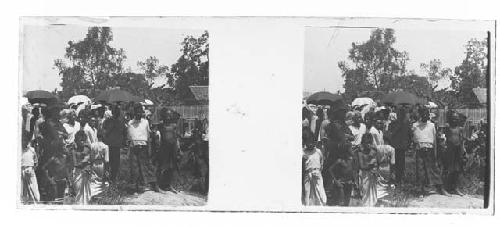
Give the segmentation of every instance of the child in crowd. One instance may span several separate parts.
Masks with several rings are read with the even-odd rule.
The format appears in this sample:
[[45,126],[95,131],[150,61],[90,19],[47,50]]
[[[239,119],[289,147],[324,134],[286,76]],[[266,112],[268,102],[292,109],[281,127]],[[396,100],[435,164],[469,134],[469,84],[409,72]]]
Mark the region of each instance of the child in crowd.
[[22,201],[26,203],[31,202],[35,204],[40,201],[40,195],[39,193],[37,179],[35,173],[35,169],[38,163],[38,159],[34,149],[29,143],[28,140],[27,135],[23,136],[22,145],[21,169],[22,185]]
[[315,147],[314,142],[314,135],[308,130],[303,131],[303,143],[304,141],[303,153],[304,183],[303,181],[304,191],[304,205],[311,205],[322,206],[326,204],[327,199],[323,184],[322,171],[323,161],[323,156],[320,150]]
[[375,206],[377,202],[377,152],[374,146],[373,141],[373,137],[369,132],[363,135],[361,143],[361,152],[358,153],[359,157],[360,171],[360,180],[362,199],[362,206]]
[[349,206],[352,192],[355,181],[354,180],[357,175],[354,175],[353,161],[352,154],[346,150],[345,150],[338,155],[338,159],[329,167],[328,171],[332,177],[333,193],[333,200],[329,201],[330,205]]

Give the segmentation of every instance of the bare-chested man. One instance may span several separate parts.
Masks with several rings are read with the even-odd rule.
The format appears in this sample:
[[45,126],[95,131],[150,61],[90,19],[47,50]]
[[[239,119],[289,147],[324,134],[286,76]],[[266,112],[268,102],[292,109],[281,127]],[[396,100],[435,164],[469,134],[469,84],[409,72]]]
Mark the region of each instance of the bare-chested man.
[[458,114],[453,111],[449,116],[449,123],[450,125],[446,132],[446,143],[447,149],[443,156],[444,173],[445,185],[448,191],[459,195],[463,195],[457,188],[459,173],[461,172],[462,164],[462,158],[464,149],[464,145],[465,135],[463,127],[460,126],[460,120]]

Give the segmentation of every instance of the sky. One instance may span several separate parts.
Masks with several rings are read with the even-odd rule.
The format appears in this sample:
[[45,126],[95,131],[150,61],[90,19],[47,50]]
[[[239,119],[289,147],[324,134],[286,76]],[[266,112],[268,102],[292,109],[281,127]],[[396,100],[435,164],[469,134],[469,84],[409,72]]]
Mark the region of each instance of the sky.
[[[83,39],[87,33],[88,27],[75,25],[61,25],[39,26],[26,25],[23,29],[23,42],[22,46],[23,54],[23,91],[35,90],[39,89],[52,91],[56,88],[61,89],[59,85],[61,79],[58,74],[58,70],[54,68],[54,59],[64,59],[65,49],[67,46],[68,41],[79,41]],[[143,61],[150,56],[154,56],[159,59],[160,64],[169,66],[176,62],[181,53],[181,43],[186,35],[200,36],[204,30],[179,30],[156,28],[140,28],[112,27],[113,37],[113,41],[109,44],[115,48],[123,48],[127,57],[124,63],[124,69],[130,67],[133,72],[141,72],[137,66],[137,61]]]
[[[338,66],[339,61],[353,62],[347,59],[352,42],[361,43],[368,40],[371,32],[374,28],[330,28],[308,27],[305,32],[304,61],[304,92],[329,91],[333,93],[345,91],[343,87],[344,82],[341,76],[341,71]],[[413,70],[419,75],[424,76],[423,72],[420,68],[420,63],[428,63],[433,59],[440,59],[443,67],[448,67],[453,69],[460,64],[465,57],[464,51],[465,51],[464,45],[472,38],[483,39],[487,37],[486,31],[456,30],[395,29],[396,42],[394,46],[397,50],[408,52],[410,60],[407,65],[407,70]],[[444,80],[439,82],[439,88],[444,88],[450,85],[450,80]]]

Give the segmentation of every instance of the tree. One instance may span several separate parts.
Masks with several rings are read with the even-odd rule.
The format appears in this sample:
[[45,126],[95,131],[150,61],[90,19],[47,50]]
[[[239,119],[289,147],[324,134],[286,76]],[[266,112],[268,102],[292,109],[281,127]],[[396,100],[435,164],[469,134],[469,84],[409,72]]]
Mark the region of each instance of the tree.
[[191,36],[186,36],[181,44],[182,48],[181,47],[182,54],[174,64],[170,68],[170,72],[166,73],[167,79],[167,83],[175,92],[179,99],[186,101],[193,98],[188,86],[197,85],[208,85],[209,81],[209,55],[208,32],[206,31],[198,38]]
[[472,89],[478,87],[486,88],[487,46],[487,42],[485,38],[484,40],[470,39],[465,46],[465,58],[459,66],[455,67],[455,74],[451,77],[452,83],[452,87],[457,93],[460,101],[466,103],[473,103],[476,99],[473,93]]
[[396,41],[393,29],[374,29],[371,34],[369,40],[360,44],[352,43],[352,47],[349,51],[348,59],[352,61],[354,67],[352,68],[344,61],[339,62],[338,65],[342,72],[342,75],[346,82],[344,85],[346,95],[349,97],[355,97],[359,91],[376,91],[389,92],[395,89],[394,82],[397,76],[403,76],[406,72],[406,62],[409,60],[407,52],[396,50],[393,46]]
[[155,57],[151,56],[144,61],[140,61],[136,64],[143,70],[145,77],[152,86],[154,83],[154,79],[158,78],[159,77],[166,77],[166,73],[167,74],[169,69],[168,66],[164,66],[159,64],[159,60]]
[[434,60],[429,61],[429,63],[422,63],[420,64],[420,68],[424,71],[434,90],[438,87],[439,83],[440,80],[450,78],[452,74],[452,70],[450,68],[446,68],[442,66],[442,64],[441,60],[437,59],[432,59]]
[[409,75],[401,76],[395,78],[394,85],[395,87],[404,91],[412,93],[420,97],[431,97],[433,89],[433,88],[426,77],[422,77],[410,71]]
[[113,76],[122,72],[123,68],[122,64],[126,57],[123,49],[117,49],[110,46],[110,43],[113,39],[111,28],[107,27],[90,27],[84,39],[77,42],[69,41],[66,50],[65,57],[67,61],[60,59],[56,59],[54,64],[62,78],[61,86],[63,90],[62,93],[65,99],[76,93],[81,94],[83,93],[91,96],[95,96],[97,91],[106,89],[115,85]]

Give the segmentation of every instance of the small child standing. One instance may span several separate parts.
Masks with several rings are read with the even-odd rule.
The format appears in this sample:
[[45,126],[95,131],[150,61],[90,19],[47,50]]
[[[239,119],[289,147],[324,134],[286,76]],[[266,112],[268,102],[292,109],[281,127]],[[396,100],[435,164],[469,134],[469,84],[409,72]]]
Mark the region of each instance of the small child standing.
[[37,180],[35,173],[35,169],[38,163],[37,157],[34,148],[30,146],[27,138],[23,136],[23,140],[22,142],[23,148],[21,160],[21,166],[22,188],[22,202],[27,203],[32,202],[36,204],[40,199]]
[[376,205],[377,201],[377,177],[376,173],[377,165],[377,153],[373,143],[373,138],[371,134],[367,133],[362,136],[361,147],[361,152],[358,153],[359,157],[360,171],[360,182],[362,198],[362,205],[371,207]]
[[323,184],[322,171],[323,160],[323,156],[320,150],[314,146],[314,135],[309,131],[303,131],[303,139],[304,143],[303,154],[304,182],[303,181],[304,191],[304,204],[308,206],[310,205],[321,206],[325,205],[327,199]]

